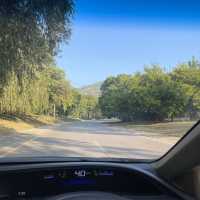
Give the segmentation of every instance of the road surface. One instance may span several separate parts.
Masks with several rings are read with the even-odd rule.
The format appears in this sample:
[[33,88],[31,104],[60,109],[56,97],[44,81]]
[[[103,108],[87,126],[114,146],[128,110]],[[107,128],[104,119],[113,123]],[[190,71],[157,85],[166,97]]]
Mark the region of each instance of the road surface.
[[78,157],[82,156],[87,157],[112,157],[117,158],[121,157],[126,158],[133,158],[137,159],[142,158],[156,158],[164,153],[174,144],[177,139],[166,137],[159,138],[147,136],[148,134],[141,133],[133,130],[109,125],[100,121],[90,120],[92,121],[83,121],[63,122],[49,126],[46,126],[18,133],[8,134],[4,134],[0,136],[0,157],[26,156],[61,156]]

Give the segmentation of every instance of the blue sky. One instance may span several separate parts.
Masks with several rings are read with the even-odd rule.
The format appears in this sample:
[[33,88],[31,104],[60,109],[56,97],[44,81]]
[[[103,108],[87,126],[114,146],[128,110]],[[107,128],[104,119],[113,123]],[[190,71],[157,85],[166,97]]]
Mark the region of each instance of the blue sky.
[[133,73],[137,71],[143,71],[144,65],[155,64],[159,64],[169,70],[176,64],[188,60],[193,56],[200,59],[200,2],[196,0],[185,1],[183,0],[118,0],[75,0],[75,15],[72,24],[72,36],[68,44],[61,44],[61,52],[56,59],[58,66],[64,69],[73,86],[79,87],[103,80],[108,76],[123,73]]

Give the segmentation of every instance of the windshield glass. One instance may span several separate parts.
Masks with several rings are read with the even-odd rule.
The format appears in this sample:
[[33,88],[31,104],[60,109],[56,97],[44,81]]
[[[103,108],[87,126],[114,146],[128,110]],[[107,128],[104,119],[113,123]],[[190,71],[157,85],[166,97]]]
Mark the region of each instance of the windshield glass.
[[200,114],[200,6],[199,1],[168,0],[164,1],[150,0],[69,0],[47,1],[20,0],[10,1],[2,0],[0,4],[0,157],[35,157],[48,156],[104,158],[157,159],[165,153],[198,121]]

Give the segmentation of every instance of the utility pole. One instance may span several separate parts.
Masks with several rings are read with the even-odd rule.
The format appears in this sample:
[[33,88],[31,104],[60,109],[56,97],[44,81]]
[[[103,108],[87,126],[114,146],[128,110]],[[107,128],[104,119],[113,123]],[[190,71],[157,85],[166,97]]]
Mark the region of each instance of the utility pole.
[[53,105],[53,115],[55,119],[56,117],[56,107],[54,103]]

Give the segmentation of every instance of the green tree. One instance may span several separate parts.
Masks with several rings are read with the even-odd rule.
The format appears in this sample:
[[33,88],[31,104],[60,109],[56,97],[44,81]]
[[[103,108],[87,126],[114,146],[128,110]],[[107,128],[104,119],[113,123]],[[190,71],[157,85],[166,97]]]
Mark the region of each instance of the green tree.
[[66,80],[64,71],[57,67],[53,66],[46,68],[46,74],[48,86],[49,102],[50,110],[49,108],[51,115],[54,111],[58,114],[60,114],[64,115],[69,107],[72,103],[72,95],[70,83]]
[[183,112],[184,107],[185,103],[185,97],[183,89],[180,84],[177,83],[173,81],[169,75],[159,66],[154,65],[154,66],[145,69],[144,73],[141,76],[141,80],[140,84],[143,88],[144,96],[143,94],[143,99],[146,98],[146,102],[145,100],[143,106],[145,108],[144,112],[146,115],[147,119],[152,120],[156,120],[161,121],[169,117],[172,119],[177,115]]
[[159,66],[154,65],[150,67],[146,67],[143,73],[138,73],[134,75],[119,75],[116,77],[110,77],[106,79],[101,88],[101,92],[102,94],[99,100],[100,105],[103,115],[107,117],[117,117],[123,121],[142,120],[161,121],[167,118],[171,118],[172,121],[175,116],[182,114],[184,111],[186,100],[183,87],[178,83],[172,80],[171,76],[167,73]]
[[191,118],[189,119],[195,119],[199,117],[200,107],[200,64],[193,56],[192,60],[187,63],[180,64],[172,71],[171,76],[174,81],[179,83],[183,86],[184,90],[185,93],[187,97],[186,114],[187,115]]
[[1,55],[0,64],[0,79],[2,84],[6,81],[7,73],[14,71],[19,79],[21,77],[25,70],[29,72],[31,79],[36,69],[37,70],[43,69],[57,52],[60,43],[67,40],[70,35],[70,23],[73,12],[73,4],[72,0],[18,0],[13,1],[9,0],[2,0],[0,6],[0,57]]
[[9,0],[2,0],[0,6],[0,83],[0,113],[17,113],[15,114],[24,113],[22,114],[34,113],[39,114],[52,112],[52,104],[56,104],[56,108],[59,113],[66,111],[71,99],[70,98],[70,89],[69,82],[65,79],[64,74],[61,70],[56,67],[51,67],[53,64],[54,54],[55,56],[58,52],[60,42],[68,41],[71,31],[70,25],[73,12],[73,0],[53,0],[49,1],[45,0],[17,0],[13,1]]
[[73,98],[73,102],[71,106],[70,110],[68,114],[74,117],[82,119],[86,119],[101,118],[101,114],[100,109],[98,105],[98,100],[96,97],[87,95],[82,95],[76,91],[74,91]]

